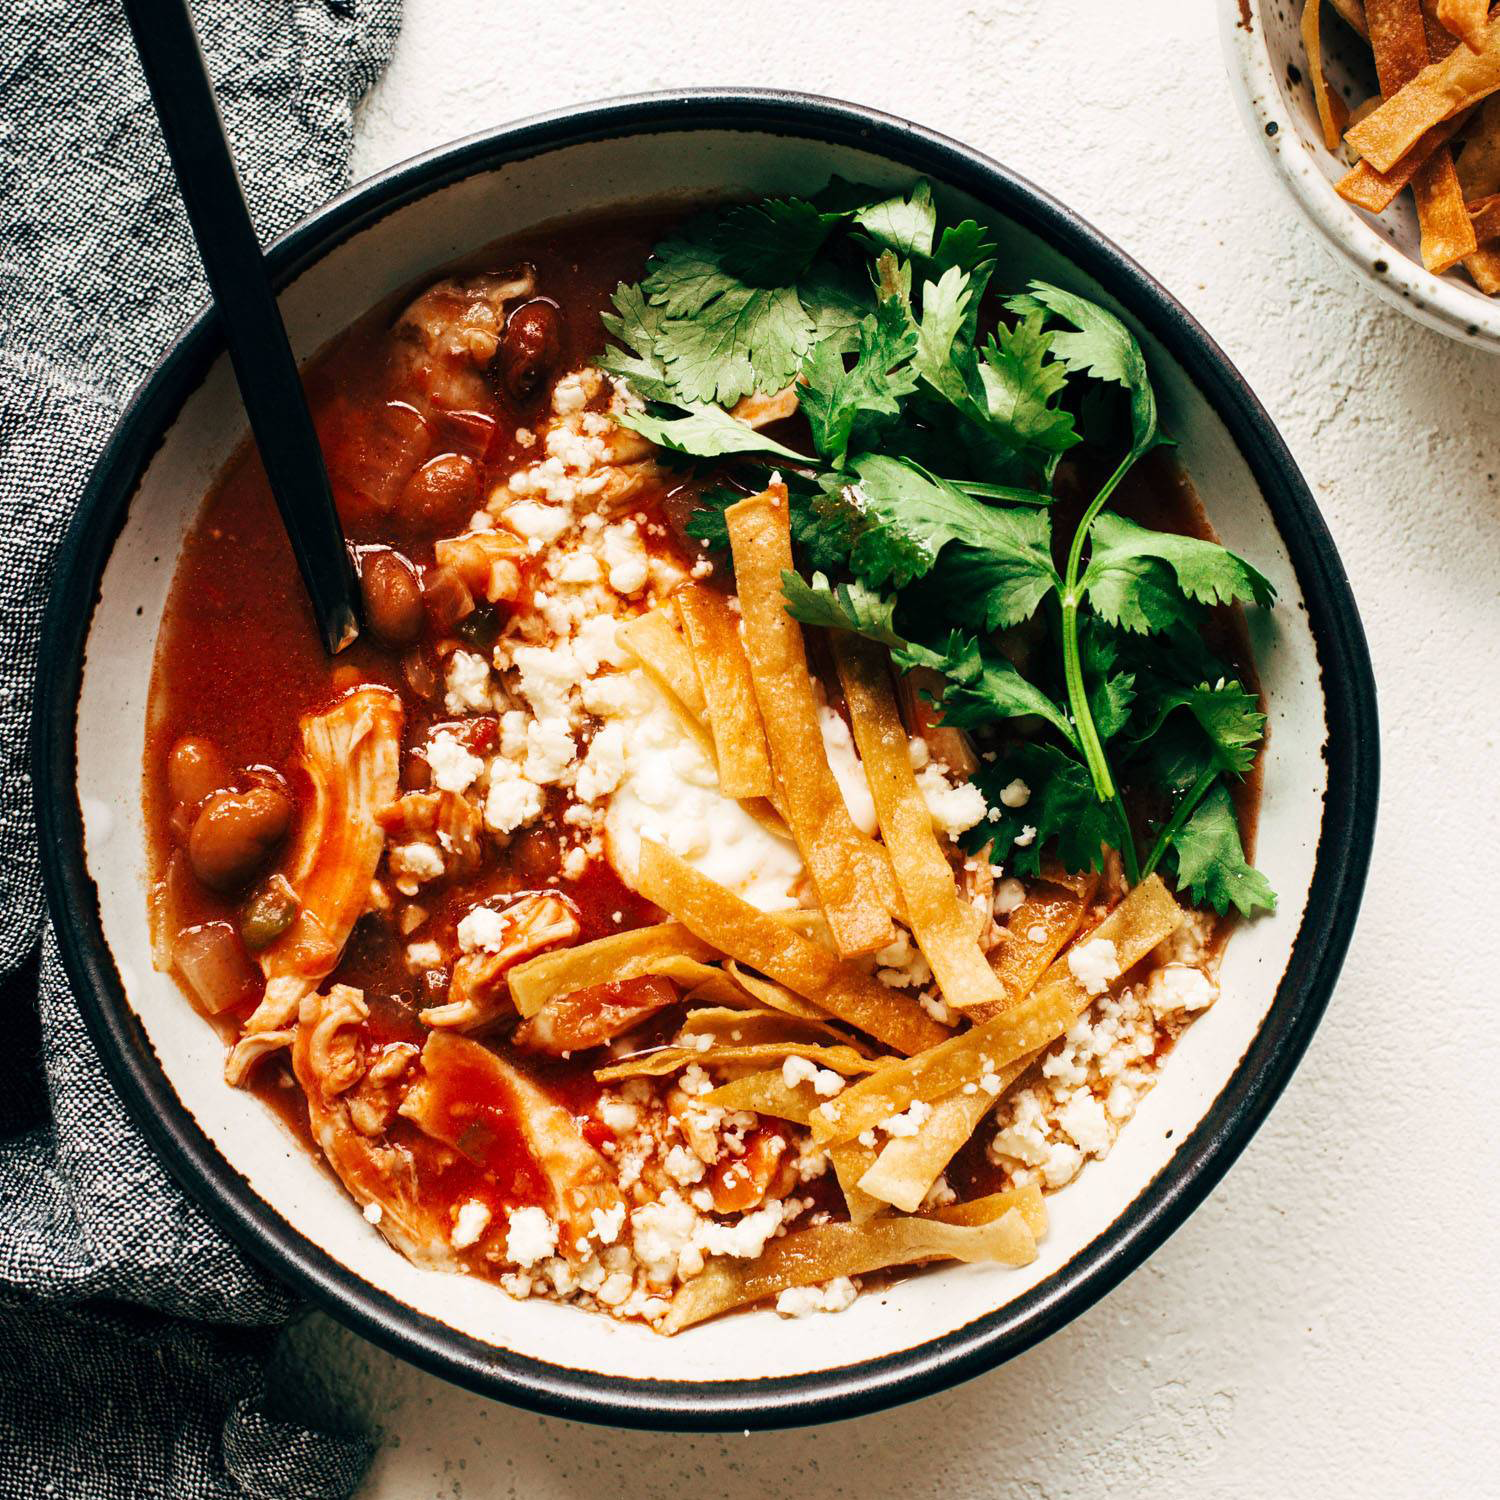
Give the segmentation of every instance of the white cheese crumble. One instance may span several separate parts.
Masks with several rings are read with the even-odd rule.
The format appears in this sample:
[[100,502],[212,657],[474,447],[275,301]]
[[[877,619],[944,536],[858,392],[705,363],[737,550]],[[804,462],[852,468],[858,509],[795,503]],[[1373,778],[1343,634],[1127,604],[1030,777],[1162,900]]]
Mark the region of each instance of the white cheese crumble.
[[918,786],[937,830],[953,839],[985,818],[987,809],[983,796],[977,787],[966,781],[954,783],[949,780],[947,768],[939,762],[932,762],[917,773]]
[[853,1303],[859,1292],[848,1277],[836,1277],[824,1284],[790,1288],[782,1291],[778,1296],[775,1305],[776,1312],[784,1318],[800,1318],[818,1312],[836,1313],[844,1310]]
[[1021,881],[1013,877],[1008,877],[997,882],[995,887],[992,908],[996,918],[1010,915],[1024,903],[1026,896],[1025,887]]
[[465,792],[483,772],[485,764],[482,758],[473,754],[449,731],[438,731],[426,745],[422,753],[430,769],[432,783],[438,790],[459,794]]
[[461,1204],[457,1212],[455,1222],[449,1236],[451,1245],[456,1249],[463,1249],[474,1245],[484,1233],[491,1220],[491,1209],[479,1200],[470,1199]]
[[1067,953],[1067,962],[1070,972],[1090,996],[1101,994],[1121,972],[1118,953],[1112,939],[1095,938],[1073,946]]
[[1000,792],[1000,800],[1003,806],[1010,809],[1017,809],[1026,805],[1031,797],[1031,789],[1022,779],[1016,778]]
[[480,713],[488,712],[493,704],[489,664],[484,657],[464,650],[455,650],[449,658],[445,670],[445,709],[451,714]]
[[832,1070],[820,1068],[809,1059],[791,1055],[783,1061],[782,1068],[783,1083],[789,1088],[794,1088],[804,1082],[811,1084],[816,1094],[824,1098],[830,1098],[841,1092],[845,1085],[844,1077]]
[[456,931],[460,948],[466,953],[482,950],[493,952],[498,951],[504,944],[509,926],[501,913],[488,906],[476,906],[458,922]]
[[544,1210],[538,1207],[524,1207],[510,1211],[505,1253],[507,1260],[527,1269],[554,1253],[557,1243],[557,1228]]
[[887,1118],[881,1122],[880,1128],[887,1134],[894,1138],[914,1137],[932,1114],[932,1105],[922,1100],[915,1100],[902,1112]]

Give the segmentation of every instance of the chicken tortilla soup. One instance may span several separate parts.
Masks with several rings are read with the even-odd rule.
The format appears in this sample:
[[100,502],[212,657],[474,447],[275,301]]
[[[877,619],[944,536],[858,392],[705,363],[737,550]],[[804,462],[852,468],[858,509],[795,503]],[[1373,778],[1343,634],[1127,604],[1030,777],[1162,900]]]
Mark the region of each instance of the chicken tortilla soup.
[[224,1037],[226,1086],[252,1090],[322,1157],[376,1232],[413,1261],[671,1333],[751,1303],[790,1317],[840,1310],[892,1269],[945,1260],[1024,1265],[1047,1230],[1046,1197],[1106,1156],[1191,1019],[1218,999],[1219,955],[1233,925],[1275,906],[1249,857],[1264,720],[1242,613],[1274,602],[1263,575],[1218,544],[1182,470],[1166,456],[1147,364],[1132,333],[1108,311],[1058,285],[1018,282],[986,226],[945,220],[926,182],[894,195],[835,179],[812,197],[574,221],[499,244],[376,308],[310,363],[305,379],[361,585],[365,629],[347,651],[326,657],[254,449],[228,464],[186,538],[158,638],[144,771],[157,960]]

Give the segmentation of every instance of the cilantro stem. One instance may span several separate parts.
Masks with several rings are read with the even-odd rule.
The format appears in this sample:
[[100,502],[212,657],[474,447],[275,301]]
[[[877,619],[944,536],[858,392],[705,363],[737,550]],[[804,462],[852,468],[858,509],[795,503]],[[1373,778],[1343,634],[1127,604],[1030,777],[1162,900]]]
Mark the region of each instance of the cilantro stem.
[[1219,767],[1211,764],[1201,772],[1158,835],[1142,873],[1146,877],[1155,871],[1172,841],[1181,830],[1220,774]]
[[1131,887],[1139,885],[1143,875],[1128,815],[1120,792],[1116,789],[1112,798],[1120,828],[1120,849],[1127,881]]
[[1091,526],[1137,457],[1139,452],[1133,447],[1096,495],[1086,510],[1076,530],[1067,559],[1062,596],[1062,636],[1065,682],[1071,711],[1083,753],[1099,800],[1105,802],[1117,799],[1117,790],[1089,704],[1082,669],[1079,636],[1079,611],[1081,601],[1078,590],[1082,554]]

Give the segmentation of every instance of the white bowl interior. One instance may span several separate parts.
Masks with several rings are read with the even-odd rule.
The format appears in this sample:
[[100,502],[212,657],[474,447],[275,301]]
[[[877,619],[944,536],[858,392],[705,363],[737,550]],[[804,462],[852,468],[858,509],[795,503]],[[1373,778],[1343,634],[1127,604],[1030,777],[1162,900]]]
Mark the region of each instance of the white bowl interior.
[[[109,562],[88,641],[78,723],[78,769],[88,869],[98,888],[103,929],[129,1000],[178,1096],[225,1159],[273,1210],[361,1279],[413,1308],[484,1342],[556,1364],[610,1375],[702,1380],[805,1374],[893,1353],[961,1327],[1019,1295],[1066,1264],[1111,1224],[1163,1169],[1223,1088],[1270,1007],[1306,902],[1322,818],[1324,713],[1316,651],[1289,561],[1257,486],[1229,434],[1180,367],[1148,338],[1145,343],[1170,429],[1225,542],[1253,559],[1274,581],[1283,603],[1255,632],[1272,717],[1258,859],[1281,896],[1279,913],[1237,934],[1228,948],[1221,1000],[1192,1026],[1111,1155],[1050,1200],[1053,1226],[1030,1268],[959,1267],[929,1271],[859,1301],[843,1315],[786,1322],[767,1310],[704,1325],[672,1340],[552,1303],[513,1301],[496,1286],[414,1268],[379,1237],[330,1178],[258,1100],[223,1084],[223,1045],[168,978],[152,969],[145,915],[146,868],[140,795],[147,689],[155,635],[181,541],[202,496],[244,431],[242,414],[227,361],[221,357],[187,403],[152,461]],[[861,151],[763,134],[717,130],[621,139],[571,147],[468,178],[403,208],[334,249],[288,288],[281,301],[298,357],[307,357],[378,299],[431,268],[506,234],[563,215],[673,192],[810,192],[832,172],[896,187],[911,173]],[[1041,273],[1099,297],[1099,287],[1034,237],[939,183],[948,210],[990,220],[1001,236],[1001,279],[1014,284]]]

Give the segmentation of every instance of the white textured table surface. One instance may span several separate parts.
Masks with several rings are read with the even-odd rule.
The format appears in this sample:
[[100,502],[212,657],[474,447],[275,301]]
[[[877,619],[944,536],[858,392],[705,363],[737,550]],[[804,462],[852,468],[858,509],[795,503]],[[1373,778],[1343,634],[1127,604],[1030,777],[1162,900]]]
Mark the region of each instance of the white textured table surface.
[[1500,843],[1500,431],[1493,402],[1500,364],[1420,329],[1369,297],[1316,246],[1247,139],[1227,91],[1212,0],[835,0],[728,7],[651,0],[524,7],[491,0],[412,0],[394,65],[364,111],[355,170],[361,175],[465,133],[580,100],[690,84],[785,86],[858,100],[939,128],[1003,160],[1081,212],[1167,284],[1239,365],[1284,432],[1332,526],[1363,611],[1381,691],[1385,787],[1374,867],[1359,929],[1331,1010],[1275,1114],[1209,1201],[1135,1277],[1053,1339],[1002,1369],[912,1408],[791,1434],[659,1438],[546,1420],[471,1396],[407,1367],[318,1316],[300,1326],[287,1352],[312,1400],[342,1405],[386,1434],[364,1493],[372,1497],[727,1497],[1104,1497],[1480,1495],[1497,1481],[1500,1283],[1492,1271],[1500,1164],[1494,1079],[1500,1064],[1500,920],[1488,906]]

